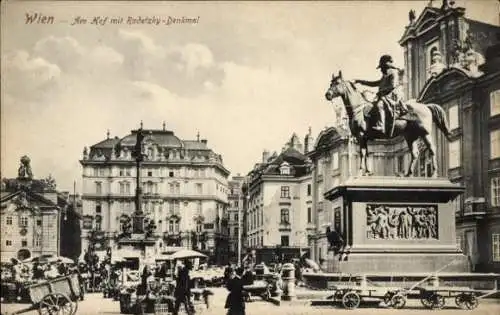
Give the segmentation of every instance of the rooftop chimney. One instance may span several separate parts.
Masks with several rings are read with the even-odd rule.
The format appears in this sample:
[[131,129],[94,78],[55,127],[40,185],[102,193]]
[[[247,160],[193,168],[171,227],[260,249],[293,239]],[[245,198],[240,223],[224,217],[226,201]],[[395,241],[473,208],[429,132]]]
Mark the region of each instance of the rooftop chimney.
[[268,150],[264,150],[262,154],[262,162],[265,163],[267,162],[270,156],[270,152]]

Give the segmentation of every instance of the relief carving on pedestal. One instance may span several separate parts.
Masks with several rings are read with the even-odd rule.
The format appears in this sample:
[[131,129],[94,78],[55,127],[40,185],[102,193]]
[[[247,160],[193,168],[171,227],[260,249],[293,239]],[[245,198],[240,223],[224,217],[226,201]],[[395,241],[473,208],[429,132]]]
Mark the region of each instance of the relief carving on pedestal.
[[372,204],[366,206],[367,222],[367,239],[374,239],[412,240],[430,239],[438,239],[438,220],[437,207],[424,205],[415,206],[395,205]]

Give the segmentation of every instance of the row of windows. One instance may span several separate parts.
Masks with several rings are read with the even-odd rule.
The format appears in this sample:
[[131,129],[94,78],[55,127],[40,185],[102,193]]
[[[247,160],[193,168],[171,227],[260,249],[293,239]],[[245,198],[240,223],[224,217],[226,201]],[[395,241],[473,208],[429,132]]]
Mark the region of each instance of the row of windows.
[[[35,241],[34,245],[35,247],[39,247],[41,243],[41,239],[42,238],[38,237],[34,239],[36,240]],[[26,239],[22,239],[21,242],[21,247],[27,247],[28,245],[28,241]],[[7,240],[9,239],[5,240],[5,245],[8,247],[13,246],[13,244],[12,240]]]
[[[29,226],[29,217],[25,216],[22,216],[18,217],[18,222],[20,227],[25,227]],[[13,217],[11,216],[6,216],[6,221],[5,219],[6,225],[13,225]],[[36,221],[36,225],[38,226],[42,226],[42,221],[41,219],[37,219]]]
[[[122,167],[118,168],[117,172],[110,172],[109,168],[99,167],[94,167],[91,174],[95,177],[117,176],[122,177],[129,177],[136,173],[132,171],[136,168],[128,167]],[[142,176],[149,177],[181,177],[181,169],[175,169],[171,170],[155,168],[143,168],[141,174]],[[207,169],[188,169],[185,173],[186,177],[199,178],[203,178],[207,177]]]
[[[170,200],[166,202],[169,211],[172,212],[178,212],[180,209],[180,205],[181,201],[177,200]],[[147,212],[151,212],[154,211],[154,207],[152,202],[144,202],[142,205],[142,209]],[[119,204],[121,209],[127,211],[132,209],[132,207],[133,203],[127,202],[120,202]],[[102,205],[98,203],[95,207],[95,213],[97,214],[101,214],[102,212]],[[202,201],[197,201],[196,204],[196,210],[199,212],[203,211],[202,210]],[[164,210],[162,209],[164,208],[160,207],[160,211]],[[41,220],[40,223],[41,225]]]
[[[180,220],[178,219],[169,219],[171,220],[167,220],[167,224],[168,232],[173,233],[178,233],[180,230]],[[212,223],[207,223],[203,224],[202,222],[198,222],[196,225],[196,232],[201,233],[203,230],[203,228],[208,229],[210,230],[214,228],[214,224]],[[95,217],[95,224],[94,226],[96,231],[102,231],[102,217],[98,215],[96,216]],[[162,223],[161,219],[158,223],[158,225]],[[120,225],[120,229],[122,228]],[[236,229],[235,232],[236,234]]]
[[[143,189],[144,193],[158,193],[160,192],[158,183],[149,182],[145,182],[143,185]],[[119,182],[119,190],[120,194],[131,194],[131,182]],[[180,183],[169,183],[169,190],[170,194],[180,194]],[[195,183],[195,193],[200,195],[203,194],[203,183]],[[96,194],[102,194],[102,182],[95,182],[95,190]]]

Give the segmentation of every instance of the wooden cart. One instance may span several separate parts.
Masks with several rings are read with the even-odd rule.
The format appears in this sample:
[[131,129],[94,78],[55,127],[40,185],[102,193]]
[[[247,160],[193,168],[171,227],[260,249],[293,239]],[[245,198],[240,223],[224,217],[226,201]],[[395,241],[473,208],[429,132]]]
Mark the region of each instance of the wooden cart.
[[77,274],[73,274],[71,275],[57,278],[32,285],[28,287],[28,289],[32,304],[29,308],[17,311],[11,314],[19,314],[35,310],[38,310],[40,315],[50,314],[51,315],[72,315],[76,314],[78,307],[78,300],[80,297],[80,285]]
[[387,300],[387,293],[397,289],[395,288],[371,285],[361,285],[353,284],[351,285],[341,285],[335,286],[334,290],[334,294],[327,297],[327,300],[331,300],[336,303],[340,302],[344,308],[349,309],[354,309],[358,307],[363,303],[370,304],[378,304],[383,301],[388,305],[391,306],[391,299]]
[[485,297],[498,292],[495,290],[484,291],[476,290],[466,287],[453,287],[449,286],[433,287],[429,286],[423,287],[424,286],[415,288],[420,291],[420,301],[426,308],[433,309],[440,309],[444,307],[446,299],[454,299],[456,306],[462,309],[474,310],[479,304],[479,300]]

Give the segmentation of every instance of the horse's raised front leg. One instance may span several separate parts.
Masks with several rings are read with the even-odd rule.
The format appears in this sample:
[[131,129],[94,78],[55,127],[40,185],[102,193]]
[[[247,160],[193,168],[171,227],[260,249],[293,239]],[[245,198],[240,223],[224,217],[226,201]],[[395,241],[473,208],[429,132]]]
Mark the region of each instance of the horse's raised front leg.
[[432,162],[431,169],[431,176],[432,178],[436,178],[438,177],[438,173],[436,153],[435,147],[434,143],[430,134],[428,134],[422,138],[425,144],[429,151]]
[[408,169],[405,175],[406,177],[410,177],[413,175],[413,171],[414,167],[419,155],[419,152],[417,143],[413,138],[412,140],[406,139],[407,141],[408,146],[410,150],[411,157],[411,161],[409,165]]

